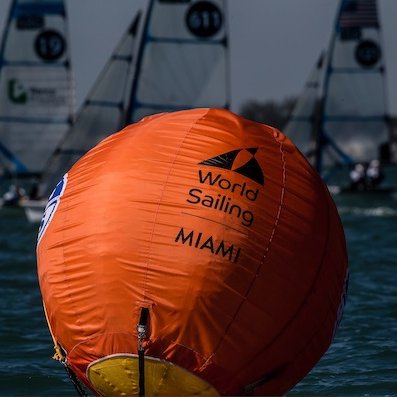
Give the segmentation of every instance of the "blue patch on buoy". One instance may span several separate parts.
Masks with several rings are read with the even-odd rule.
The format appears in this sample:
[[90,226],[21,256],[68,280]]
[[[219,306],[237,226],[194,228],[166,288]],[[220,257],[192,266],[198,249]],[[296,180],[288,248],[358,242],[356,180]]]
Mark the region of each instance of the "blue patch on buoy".
[[67,178],[68,174],[65,174],[62,178],[58,183],[51,194],[46,205],[43,216],[40,223],[38,235],[38,245],[54,215],[57,208],[60,202],[60,198],[61,198],[65,190],[67,182]]

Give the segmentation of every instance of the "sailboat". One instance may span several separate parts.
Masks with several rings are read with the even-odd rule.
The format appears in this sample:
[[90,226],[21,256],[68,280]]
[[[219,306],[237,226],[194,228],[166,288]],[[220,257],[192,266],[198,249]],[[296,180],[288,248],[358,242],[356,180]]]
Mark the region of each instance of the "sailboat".
[[29,200],[23,203],[28,220],[35,222],[40,221],[47,200],[56,184],[78,159],[105,137],[150,114],[200,107],[229,108],[229,95],[228,47],[226,17],[226,4],[225,0],[199,1],[151,0],[146,8],[140,11],[120,41],[93,87],[70,129],[50,160],[38,184],[38,200]]
[[341,0],[328,50],[320,58],[312,72],[302,94],[296,104],[289,121],[284,131],[297,145],[326,181],[338,175],[348,174],[348,169],[358,163],[367,164],[373,159],[383,160],[382,155],[390,137],[385,89],[385,65],[378,11],[376,0]]
[[52,154],[72,122],[74,103],[74,88],[71,67],[67,17],[64,0],[12,0],[2,39],[0,50],[0,174],[7,179],[18,179],[40,175]]

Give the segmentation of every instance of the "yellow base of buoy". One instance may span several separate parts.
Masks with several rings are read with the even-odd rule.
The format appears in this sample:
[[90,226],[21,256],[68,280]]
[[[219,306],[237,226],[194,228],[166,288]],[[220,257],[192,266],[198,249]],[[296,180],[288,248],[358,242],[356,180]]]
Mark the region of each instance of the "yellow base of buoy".
[[[111,355],[95,361],[88,366],[87,371],[87,377],[96,391],[103,396],[131,396],[139,394],[139,383],[138,356],[131,354],[118,354],[116,355]],[[145,393],[147,396],[166,395],[179,395],[190,396],[194,395],[207,396],[218,396],[219,394],[213,387],[206,382],[195,375],[169,362],[149,357],[145,357],[145,362],[144,366],[145,374]]]

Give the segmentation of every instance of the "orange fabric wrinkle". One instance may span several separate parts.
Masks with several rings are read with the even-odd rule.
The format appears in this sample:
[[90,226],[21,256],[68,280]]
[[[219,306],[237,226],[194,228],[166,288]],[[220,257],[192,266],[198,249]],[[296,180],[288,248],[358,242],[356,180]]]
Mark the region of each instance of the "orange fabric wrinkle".
[[138,347],[137,325],[143,308],[148,308],[147,335],[143,343],[145,355],[180,367],[210,385],[222,395],[242,395],[251,384],[253,394],[283,395],[308,373],[329,347],[342,311],[348,266],[346,244],[339,215],[325,184],[290,140],[275,128],[247,120],[225,109],[202,108],[149,116],[102,141],[72,166],[63,182],[63,195],[53,198],[58,205],[52,217],[45,218],[37,251],[37,271],[48,323],[54,338],[66,351],[68,363],[82,381],[95,392],[87,376],[88,365],[118,354],[136,355]]

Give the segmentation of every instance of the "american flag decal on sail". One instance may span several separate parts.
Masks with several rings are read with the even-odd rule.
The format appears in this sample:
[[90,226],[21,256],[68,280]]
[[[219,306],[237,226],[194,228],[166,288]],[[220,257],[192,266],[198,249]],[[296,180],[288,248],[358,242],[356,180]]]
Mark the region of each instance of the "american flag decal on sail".
[[345,0],[342,4],[339,19],[339,28],[343,30],[343,29],[368,27],[378,27],[378,16],[376,0]]

